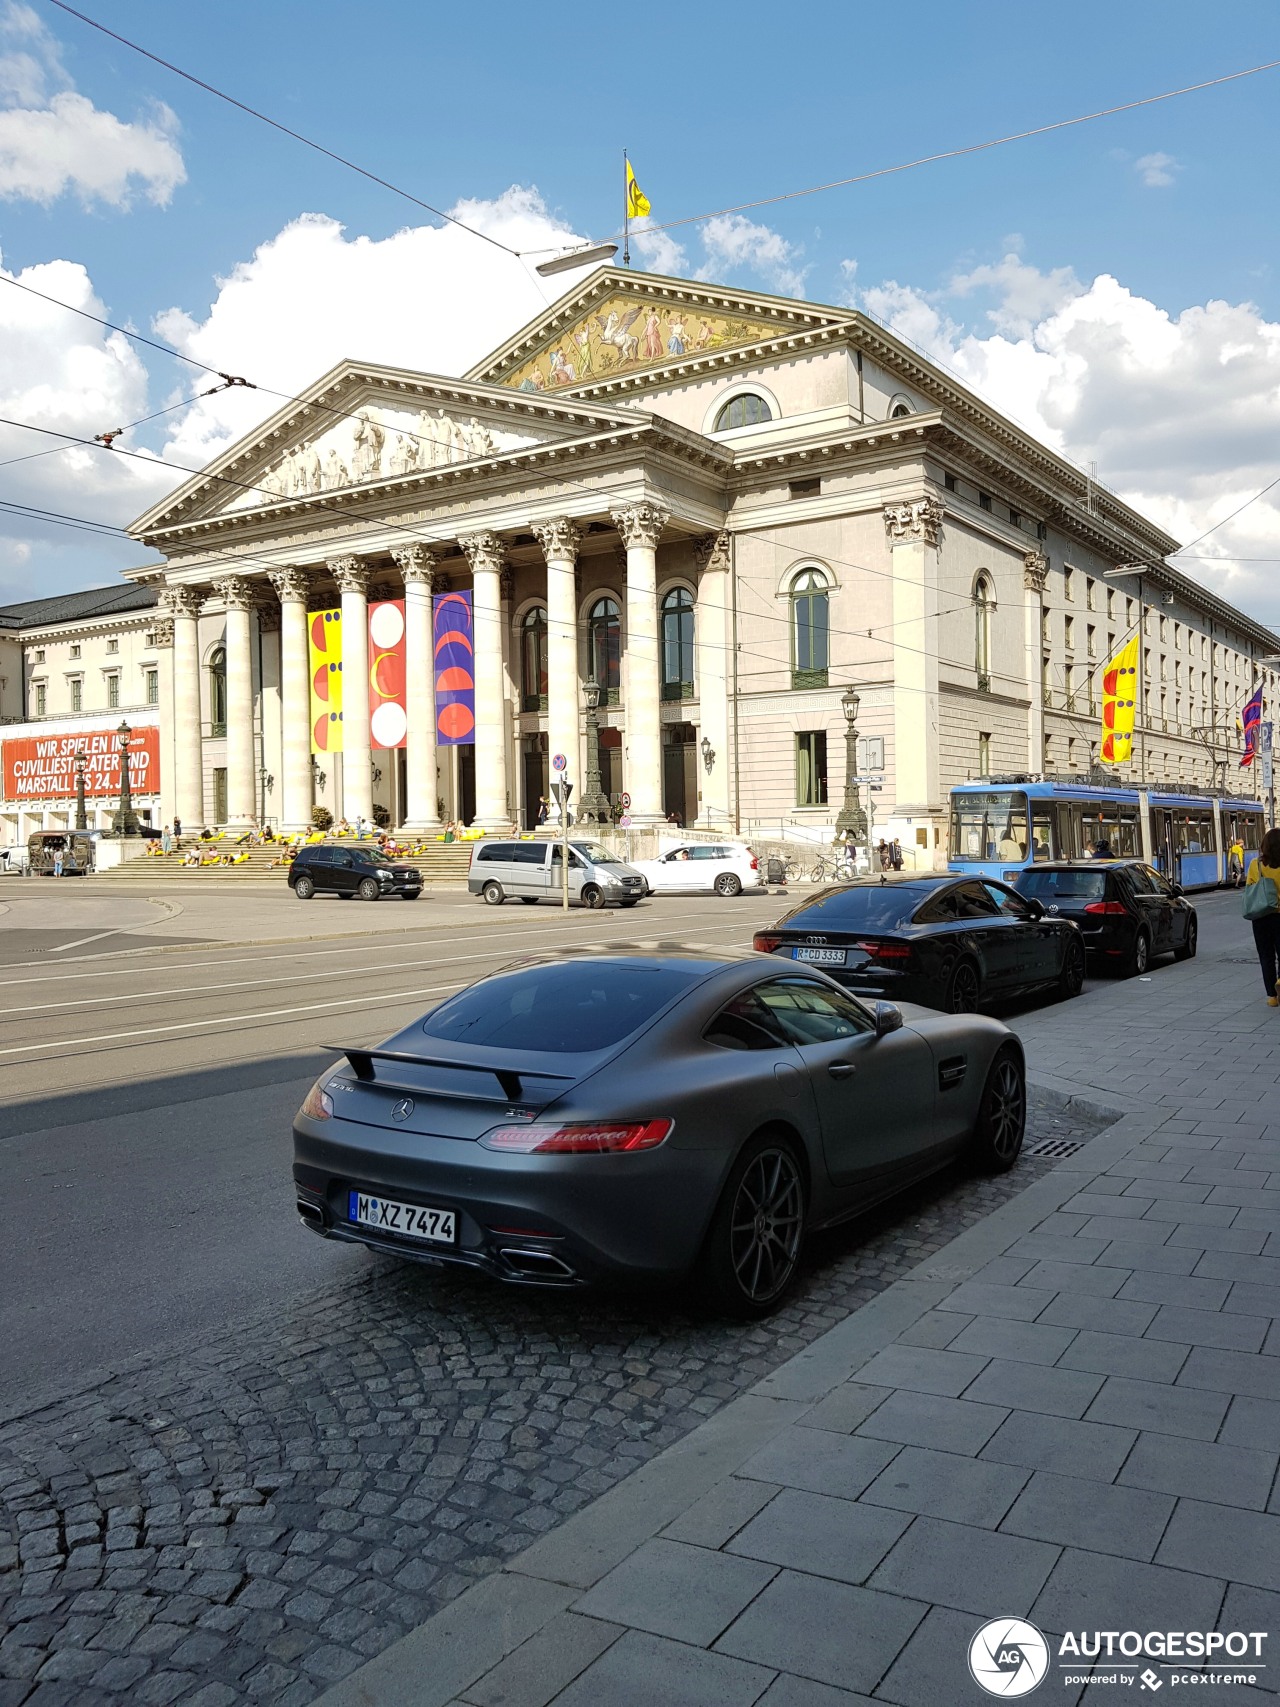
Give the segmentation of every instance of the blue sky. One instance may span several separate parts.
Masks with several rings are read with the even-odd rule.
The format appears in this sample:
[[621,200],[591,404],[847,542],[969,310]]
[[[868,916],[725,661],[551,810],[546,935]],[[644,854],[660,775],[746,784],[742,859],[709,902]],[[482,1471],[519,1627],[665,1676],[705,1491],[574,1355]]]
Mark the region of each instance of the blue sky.
[[[520,230],[608,235],[620,220],[621,147],[628,146],[659,221],[717,209],[1100,108],[1280,57],[1280,10],[1270,4],[1029,6],[1022,4],[812,5],[789,15],[765,4],[691,5],[664,16],[581,5],[447,7],[374,0],[363,5],[225,0],[215,8],[146,0],[80,0],[83,11],[444,208],[469,200],[497,207],[512,185],[540,195]],[[1005,407],[1189,538],[1280,472],[1280,278],[1274,213],[1280,70],[983,154],[751,212],[744,221],[675,230],[678,270],[865,307],[892,321]],[[289,290],[324,297],[330,258],[368,238],[368,271],[331,311],[351,356],[387,334],[379,265],[410,356],[448,362],[447,317],[461,312],[441,273],[486,267],[454,245],[414,278],[409,248],[387,241],[428,216],[147,62],[41,0],[0,3],[0,193],[0,252],[11,275],[59,261],[82,270],[84,299],[144,331],[176,307],[187,347],[298,385],[333,359],[323,336],[277,356],[291,332],[271,324]],[[88,186],[71,163],[65,183],[6,177],[5,143],[38,135],[38,120],[72,91],[80,102],[66,126],[113,114],[141,166],[120,184]],[[0,591],[13,598],[37,572],[68,585],[103,579],[138,550],[0,520]],[[122,522],[142,507],[132,486],[98,473],[62,482],[64,458],[0,469],[0,496]],[[144,351],[114,397],[106,380],[83,424],[118,404],[139,414],[173,399],[174,366]],[[1280,508],[1262,502],[1201,549],[1280,559]],[[68,421],[79,328],[8,326],[0,319],[0,367],[7,333],[68,364],[51,425]],[[1280,621],[1275,569],[1233,564],[1202,571],[1258,614]],[[539,306],[529,281],[509,280],[490,297],[495,345]],[[167,444],[171,457],[213,449],[247,418],[205,411],[201,431]],[[0,387],[1,413],[40,410],[38,374]],[[308,253],[276,241],[305,213],[334,221]],[[219,282],[248,265],[237,314]],[[424,352],[416,316],[442,322]],[[66,272],[40,276],[54,295],[75,281]],[[474,353],[475,327],[460,335],[458,365]],[[9,433],[0,442],[4,458],[31,448]],[[131,442],[166,448],[159,426]]]

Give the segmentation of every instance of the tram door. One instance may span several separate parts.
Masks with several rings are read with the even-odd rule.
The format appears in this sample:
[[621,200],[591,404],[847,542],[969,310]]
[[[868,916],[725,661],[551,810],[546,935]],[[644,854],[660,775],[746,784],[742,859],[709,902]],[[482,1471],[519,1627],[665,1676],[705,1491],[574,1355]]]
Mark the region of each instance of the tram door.
[[1080,853],[1072,807],[1068,803],[1055,803],[1056,850],[1055,857],[1061,860],[1073,860],[1080,857]]
[[1172,881],[1179,881],[1179,876],[1174,819],[1171,811],[1153,808],[1151,813],[1155,862],[1158,870]]

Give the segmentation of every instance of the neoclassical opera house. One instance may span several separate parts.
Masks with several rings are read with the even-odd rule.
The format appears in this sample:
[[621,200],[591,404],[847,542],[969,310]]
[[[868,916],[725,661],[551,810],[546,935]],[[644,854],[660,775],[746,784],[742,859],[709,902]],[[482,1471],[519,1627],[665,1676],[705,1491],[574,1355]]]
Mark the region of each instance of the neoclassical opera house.
[[129,577],[157,587],[164,612],[160,696],[163,815],[195,824],[305,826],[316,803],[353,822],[384,806],[392,822],[428,830],[444,817],[494,828],[532,822],[558,754],[581,792],[586,770],[584,688],[597,685],[601,787],[639,826],[669,818],[719,829],[830,822],[843,797],[845,688],[857,687],[866,762],[884,770],[876,823],[917,849],[938,849],[950,784],[985,772],[1088,770],[1097,736],[1096,665],[1133,619],[1137,585],[1102,580],[1116,564],[1142,563],[1151,607],[1148,768],[1171,779],[1209,783],[1211,755],[1197,733],[1242,691],[1275,638],[1165,563],[1177,542],[859,313],[608,267],[596,272],[461,379],[345,361],[137,522],[131,532],[165,559]]

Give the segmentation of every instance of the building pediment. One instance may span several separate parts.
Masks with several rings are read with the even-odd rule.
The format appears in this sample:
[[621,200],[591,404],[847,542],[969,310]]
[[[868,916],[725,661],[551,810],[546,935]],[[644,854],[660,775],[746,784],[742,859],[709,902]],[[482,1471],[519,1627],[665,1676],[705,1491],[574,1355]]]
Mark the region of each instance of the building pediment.
[[806,332],[826,331],[847,324],[849,315],[759,293],[737,292],[613,267],[601,269],[475,368],[468,377],[530,394],[564,393],[636,375],[697,363],[722,352],[745,350]]
[[635,414],[514,395],[510,390],[407,371],[344,363],[227,451],[175,493],[138,519],[131,531],[144,537],[175,527],[294,506],[301,501],[438,474],[444,477],[461,466],[493,463],[513,455],[635,425]]

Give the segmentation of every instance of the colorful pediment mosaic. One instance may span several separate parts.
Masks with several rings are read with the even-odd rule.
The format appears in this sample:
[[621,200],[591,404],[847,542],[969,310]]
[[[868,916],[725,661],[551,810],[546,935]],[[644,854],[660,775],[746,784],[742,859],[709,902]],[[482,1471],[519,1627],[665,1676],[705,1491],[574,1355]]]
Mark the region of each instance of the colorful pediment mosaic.
[[633,293],[615,293],[549,341],[544,349],[506,376],[501,383],[526,392],[548,392],[600,381],[620,374],[663,365],[706,352],[757,343],[778,335],[779,325],[764,320],[704,313],[676,302],[648,300],[637,302]]

